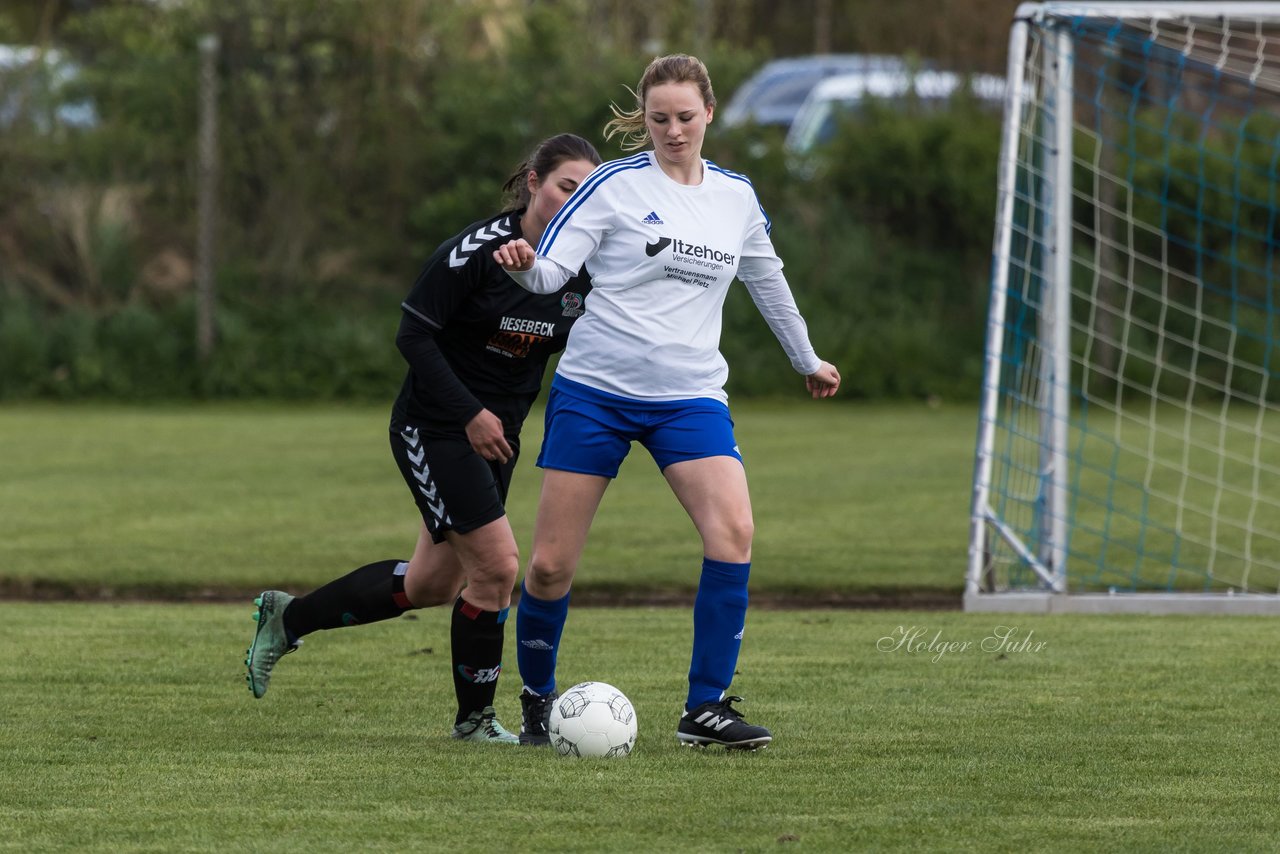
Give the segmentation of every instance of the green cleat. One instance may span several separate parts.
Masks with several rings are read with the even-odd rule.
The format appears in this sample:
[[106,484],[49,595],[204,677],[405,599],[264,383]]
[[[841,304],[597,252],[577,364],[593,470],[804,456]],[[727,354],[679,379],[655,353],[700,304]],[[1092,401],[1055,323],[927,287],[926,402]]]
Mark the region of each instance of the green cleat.
[[519,744],[519,737],[505,729],[496,719],[493,707],[489,706],[482,710],[471,712],[462,723],[455,725],[451,735],[454,739],[470,741],[504,744]]
[[264,591],[253,601],[259,609],[254,615],[257,626],[253,642],[246,652],[245,662],[247,669],[246,680],[255,698],[262,698],[267,691],[272,669],[281,657],[297,649],[301,641],[290,644],[283,623],[283,612],[294,597],[281,591]]

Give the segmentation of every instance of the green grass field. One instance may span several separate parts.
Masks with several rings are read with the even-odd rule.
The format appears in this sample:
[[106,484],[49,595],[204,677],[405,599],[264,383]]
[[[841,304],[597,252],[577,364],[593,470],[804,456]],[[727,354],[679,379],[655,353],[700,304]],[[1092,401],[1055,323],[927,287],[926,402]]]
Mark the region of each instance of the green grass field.
[[[145,408],[33,405],[0,409],[0,583],[17,592],[38,582],[58,593],[138,592],[186,597],[251,591],[266,586],[305,590],[372,560],[409,556],[420,520],[388,451],[386,407],[240,406]],[[749,468],[757,529],[752,579],[756,593],[921,591],[958,597],[963,585],[976,412],[968,407],[830,405],[800,398],[789,403],[735,406],[736,431]],[[580,594],[621,589],[692,590],[702,554],[696,533],[645,451],[636,447],[605,497],[575,586]],[[523,553],[527,553],[541,476],[533,464],[542,432],[539,412],[525,430],[524,451],[512,488],[509,513]]]
[[[1250,851],[1275,850],[1280,777],[1274,759],[1274,626],[1267,618],[1043,617],[1012,621],[962,613],[757,611],[751,615],[737,683],[750,717],[773,726],[777,740],[766,752],[744,755],[679,748],[673,735],[687,665],[689,616],[685,609],[576,609],[569,618],[561,679],[605,678],[626,690],[638,709],[637,751],[625,760],[574,760],[531,749],[453,743],[445,611],[315,636],[279,666],[267,697],[253,701],[238,665],[252,628],[248,607],[189,604],[7,603],[0,614],[0,851],[140,851],[304,850],[469,851]],[[499,715],[516,720],[515,679],[500,686]],[[1017,628],[1003,651],[980,649],[1001,623]],[[894,645],[913,628],[921,632],[911,648]],[[939,643],[970,644],[937,658]]]
[[[696,536],[643,451],[634,454],[604,504],[575,590],[601,597],[624,590],[665,591],[687,607],[573,608],[561,656],[561,687],[589,678],[617,683],[636,704],[640,733],[635,755],[620,761],[563,760],[546,751],[458,744],[446,737],[452,722],[447,610],[418,611],[395,621],[315,635],[279,666],[268,697],[256,702],[243,684],[243,652],[252,634],[252,604],[121,601],[142,594],[193,598],[250,593],[266,585],[305,590],[372,559],[406,554],[419,523],[387,454],[383,409],[255,406],[142,408],[35,405],[0,410],[0,589],[117,601],[0,604],[0,851],[661,851],[1272,851],[1280,834],[1280,776],[1273,758],[1274,624],[1269,618],[1001,616],[940,611],[753,609],[735,684],[749,719],[772,727],[776,743],[752,756],[679,748],[674,736],[690,653],[689,597],[699,557]],[[822,406],[803,401],[736,407],[738,434],[750,468],[758,531],[752,582],[757,596],[800,594],[815,600],[906,590],[958,600],[963,575],[975,415],[962,408]],[[535,422],[510,504],[517,535],[526,550],[537,488]],[[508,675],[499,686],[499,716],[516,725],[518,685],[508,631]]]

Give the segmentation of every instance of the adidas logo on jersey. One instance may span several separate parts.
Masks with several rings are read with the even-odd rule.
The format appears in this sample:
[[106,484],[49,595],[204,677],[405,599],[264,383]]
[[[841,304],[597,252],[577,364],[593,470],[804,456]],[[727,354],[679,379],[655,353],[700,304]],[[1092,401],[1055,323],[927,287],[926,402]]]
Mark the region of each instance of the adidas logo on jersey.
[[663,225],[664,221],[653,211],[652,211],[640,221],[644,224],[653,225]]
[[505,218],[464,236],[452,250],[449,257],[449,267],[456,268],[465,265],[472,254],[487,241],[497,237],[508,237],[512,232],[509,218]]

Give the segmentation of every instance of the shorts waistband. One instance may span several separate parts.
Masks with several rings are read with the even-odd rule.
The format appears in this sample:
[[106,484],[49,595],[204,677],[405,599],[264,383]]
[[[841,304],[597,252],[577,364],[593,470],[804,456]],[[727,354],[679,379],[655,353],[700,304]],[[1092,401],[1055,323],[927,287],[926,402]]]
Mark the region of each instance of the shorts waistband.
[[728,409],[722,400],[711,397],[696,397],[684,399],[664,400],[652,400],[631,398],[607,392],[568,378],[556,372],[553,377],[551,389],[571,397],[604,406],[623,407],[649,411],[666,411],[676,408],[684,408],[707,405],[720,409]]

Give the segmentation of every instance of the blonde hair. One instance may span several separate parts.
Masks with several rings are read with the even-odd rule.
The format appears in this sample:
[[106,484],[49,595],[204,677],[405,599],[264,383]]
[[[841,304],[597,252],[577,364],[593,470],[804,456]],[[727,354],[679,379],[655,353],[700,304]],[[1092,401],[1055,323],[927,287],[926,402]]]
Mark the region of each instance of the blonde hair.
[[644,71],[636,89],[627,88],[635,98],[636,108],[626,112],[611,102],[610,108],[615,117],[605,125],[603,135],[606,140],[622,134],[620,146],[624,151],[634,151],[646,147],[651,141],[648,129],[644,120],[644,105],[649,90],[656,85],[671,83],[692,83],[697,86],[705,107],[715,107],[716,101],[707,69],[697,57],[683,54],[675,54],[655,58]]

